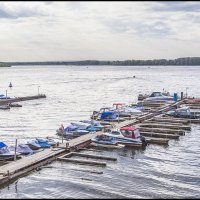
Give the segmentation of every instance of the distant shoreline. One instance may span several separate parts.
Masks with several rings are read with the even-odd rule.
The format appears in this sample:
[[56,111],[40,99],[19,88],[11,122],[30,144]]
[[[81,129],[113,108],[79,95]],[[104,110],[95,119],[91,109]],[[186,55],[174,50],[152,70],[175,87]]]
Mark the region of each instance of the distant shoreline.
[[85,65],[97,65],[102,66],[100,65],[117,66],[200,66],[200,57],[183,57],[185,58],[170,59],[172,60],[163,59],[143,60],[130,60],[118,61],[120,60],[114,61],[106,61],[92,60],[72,61],[51,61],[31,62],[1,62],[0,65],[1,68],[4,64],[5,66],[7,65],[8,67],[14,65],[76,65],[80,66]]

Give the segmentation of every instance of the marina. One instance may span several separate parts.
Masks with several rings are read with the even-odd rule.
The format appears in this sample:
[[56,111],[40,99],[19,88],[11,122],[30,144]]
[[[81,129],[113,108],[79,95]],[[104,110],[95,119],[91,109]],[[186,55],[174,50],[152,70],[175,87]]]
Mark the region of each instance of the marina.
[[[78,159],[74,159],[70,157],[75,156],[90,158],[102,159],[113,160],[113,158],[107,157],[103,157],[99,156],[77,153],[73,152],[83,148],[87,147],[91,142],[94,137],[100,136],[104,134],[104,132],[99,131],[95,133],[87,133],[74,139],[64,142],[62,137],[62,143],[57,143],[56,147],[48,149],[43,149],[43,151],[37,153],[9,163],[4,165],[0,167],[0,185],[4,184],[20,176],[49,163],[56,160],[61,161],[68,162],[72,162],[80,164],[106,166],[106,163],[103,162],[89,161]],[[173,103],[169,103],[161,108],[160,110],[158,109],[156,113],[150,114],[151,113],[144,114],[131,120],[123,120],[116,122],[112,123],[112,126],[119,129],[133,125],[133,124],[138,126],[142,136],[147,137],[147,144],[151,143],[152,144],[168,145],[169,139],[178,139],[181,134],[181,136],[185,135],[185,131],[191,131],[191,126],[182,125],[188,121],[174,121],[180,123],[175,125],[170,125],[168,120],[168,124],[159,124],[159,120],[154,123],[148,123],[149,120],[159,119],[160,113],[164,114],[163,112],[170,111],[168,110],[174,106],[183,104],[187,99],[181,100]],[[41,98],[46,98],[46,95],[39,95],[37,96],[23,97],[15,99],[4,100],[2,101],[16,102],[20,101],[31,100]],[[132,147],[140,147],[136,145],[127,144],[127,146]],[[170,122],[173,122],[173,118],[171,118]],[[191,122],[191,118],[187,120]],[[195,119],[198,121],[200,119]],[[123,144],[127,143],[120,143]]]
[[[126,120],[106,121],[100,121],[102,126],[105,126],[106,128],[95,133],[89,133],[69,140],[65,138],[62,139],[62,135],[56,137],[56,131],[62,123],[66,128],[66,124],[72,122],[74,123],[86,119],[93,113],[93,110],[99,110],[102,106],[92,108],[87,111],[85,117],[81,117],[85,109],[79,110],[80,116],[74,120],[73,116],[65,118],[67,111],[63,105],[62,109],[63,111],[57,119],[57,123],[53,125],[52,134],[48,133],[52,131],[47,131],[46,127],[41,131],[41,135],[44,138],[48,136],[57,138],[59,142],[57,146],[41,150],[32,155],[22,156],[22,158],[15,161],[9,161],[4,163],[0,168],[0,181],[3,192],[7,186],[13,184],[13,182],[25,180],[31,176],[37,176],[37,171],[42,173],[49,170],[59,170],[60,165],[61,166],[69,170],[67,173],[71,178],[77,176],[72,172],[81,173],[85,176],[88,174],[98,175],[104,177],[109,169],[114,167],[123,166],[122,158],[115,153],[125,154],[125,152],[136,152],[136,161],[138,156],[143,156],[144,152],[146,154],[154,148],[166,152],[162,154],[168,154],[171,148],[177,148],[176,145],[181,142],[188,142],[188,134],[190,134],[194,131],[194,127],[198,127],[199,119],[193,119],[177,118],[166,116],[164,114],[177,106],[185,105],[185,103],[188,99],[181,100],[164,103],[153,112],[149,111],[142,112],[142,115],[131,115],[131,117],[123,118]],[[108,146],[101,147],[91,142],[91,139],[98,135],[105,134],[107,129],[119,129],[128,126],[139,127],[140,135],[145,137],[147,144],[145,147],[127,146],[120,145],[116,147]],[[18,101],[23,106],[16,109],[11,107],[10,111],[1,111],[3,115],[9,115],[22,112],[25,109],[33,109],[32,111],[38,113],[34,116],[40,117],[45,114],[44,109],[48,103],[50,101],[54,102],[57,94],[56,93],[53,100],[49,94],[48,88],[42,89],[47,91],[45,102],[36,95],[28,94],[27,97],[23,93],[19,93],[22,97],[24,96],[26,100]],[[39,134],[27,129],[26,133],[30,132],[31,136],[23,139],[19,137],[20,142],[24,143],[29,139],[33,139],[40,136]],[[4,132],[2,139],[4,142],[8,137],[8,144],[12,135],[6,134],[6,127],[1,127]],[[116,161],[112,161],[106,160],[106,158],[116,158]],[[130,164],[131,158],[127,156],[126,162]],[[39,123],[38,130],[43,127],[43,123]],[[82,181],[86,181],[87,177],[83,177]],[[105,100],[104,105],[110,105]],[[18,137],[14,135],[12,141]],[[46,177],[52,177],[49,173]],[[144,108],[151,105],[149,104],[144,106]],[[13,127],[13,133],[16,128]],[[69,98],[65,102],[70,101]],[[139,101],[137,105],[141,105]],[[30,115],[26,114],[26,118]],[[105,159],[101,158],[97,157],[105,157]],[[148,158],[147,160],[142,162],[148,162]],[[35,98],[28,98],[30,97],[37,97]],[[89,179],[93,180],[91,177]]]

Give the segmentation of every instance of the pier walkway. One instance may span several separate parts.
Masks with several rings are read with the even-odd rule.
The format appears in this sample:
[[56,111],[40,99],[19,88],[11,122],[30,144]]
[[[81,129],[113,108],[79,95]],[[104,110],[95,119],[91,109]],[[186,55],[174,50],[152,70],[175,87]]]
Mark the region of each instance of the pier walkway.
[[0,101],[0,105],[4,105],[15,102],[19,102],[29,100],[39,99],[42,98],[46,98],[46,95],[44,94],[38,94],[40,95],[28,96],[22,97],[18,97],[7,99],[1,99]]

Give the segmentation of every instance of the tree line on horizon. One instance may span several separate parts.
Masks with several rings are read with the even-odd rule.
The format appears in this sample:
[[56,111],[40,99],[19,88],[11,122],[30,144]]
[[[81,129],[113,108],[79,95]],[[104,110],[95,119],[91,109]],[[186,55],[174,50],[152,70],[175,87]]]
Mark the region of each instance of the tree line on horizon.
[[8,62],[0,63],[0,66],[9,65],[104,65],[131,66],[146,66],[151,65],[158,66],[168,66],[172,65],[179,66],[192,66],[196,65],[197,66],[199,65],[200,67],[200,57],[185,57],[183,58],[172,59],[170,60],[166,59],[162,59],[144,60],[130,60],[118,61],[120,60],[114,61],[105,61],[93,60],[73,61],[51,61],[31,62]]

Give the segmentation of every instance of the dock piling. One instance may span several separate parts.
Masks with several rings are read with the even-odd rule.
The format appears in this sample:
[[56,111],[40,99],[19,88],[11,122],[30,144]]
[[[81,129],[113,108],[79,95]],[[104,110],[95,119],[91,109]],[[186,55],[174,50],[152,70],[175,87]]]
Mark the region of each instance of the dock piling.
[[15,141],[15,152],[14,161],[18,160],[16,159],[17,155],[16,157],[17,144],[17,138]]

